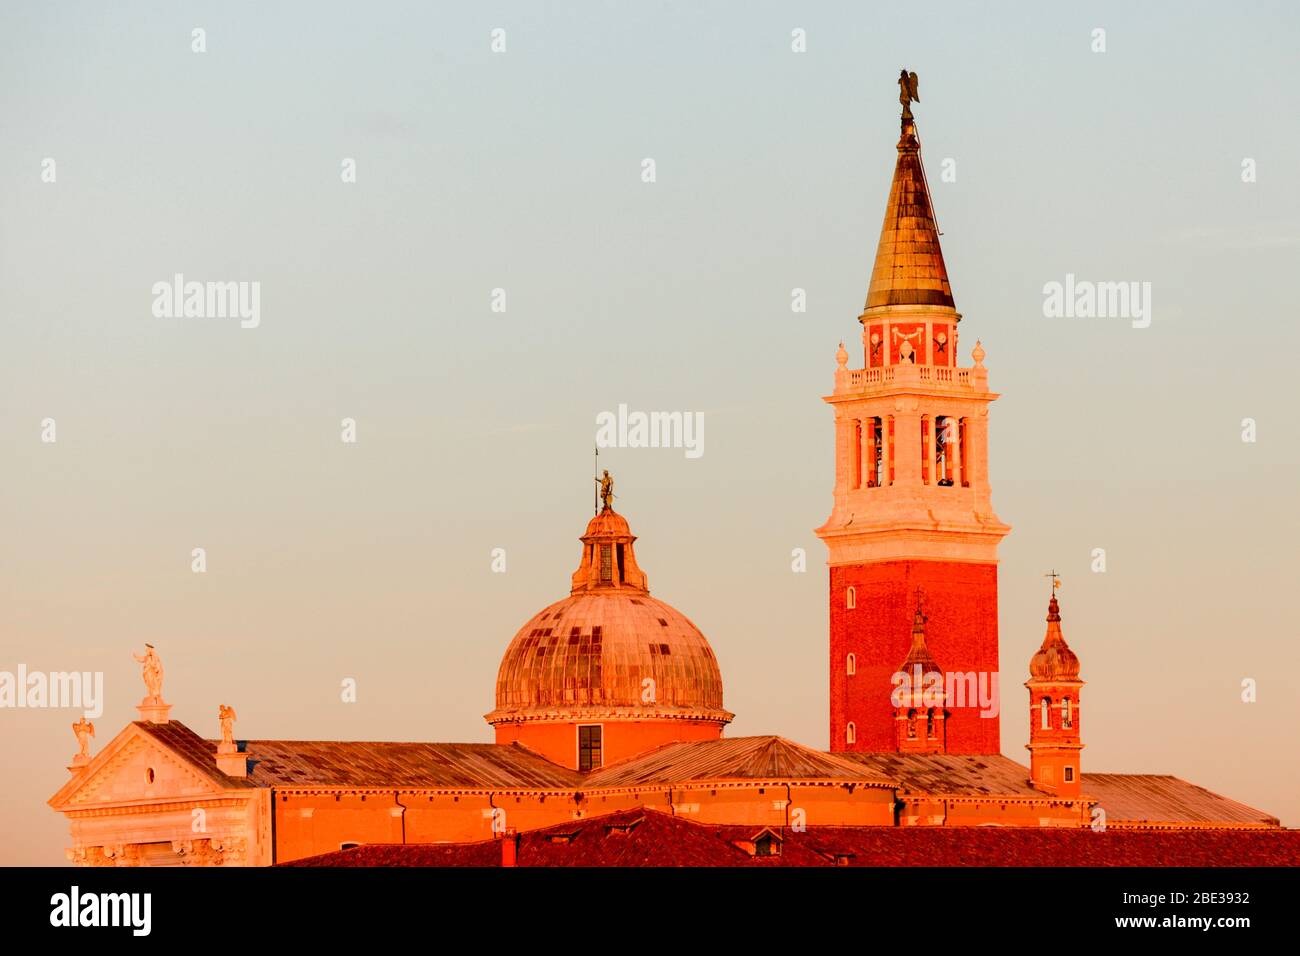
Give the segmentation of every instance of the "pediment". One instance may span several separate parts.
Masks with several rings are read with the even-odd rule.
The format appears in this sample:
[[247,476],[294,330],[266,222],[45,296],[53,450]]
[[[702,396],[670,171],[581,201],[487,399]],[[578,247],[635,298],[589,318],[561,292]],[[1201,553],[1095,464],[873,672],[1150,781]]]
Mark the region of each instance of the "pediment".
[[59,809],[84,808],[99,805],[115,805],[140,801],[157,801],[192,798],[221,792],[222,788],[213,780],[202,773],[187,760],[131,724],[92,760],[84,773],[70,781],[49,803]]

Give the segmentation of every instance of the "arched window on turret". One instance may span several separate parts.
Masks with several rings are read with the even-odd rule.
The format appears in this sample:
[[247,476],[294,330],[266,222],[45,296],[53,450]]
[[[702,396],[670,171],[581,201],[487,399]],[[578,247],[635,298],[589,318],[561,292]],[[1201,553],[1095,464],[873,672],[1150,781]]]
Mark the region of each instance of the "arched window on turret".
[[1062,727],[1068,729],[1073,728],[1072,702],[1070,698],[1066,697],[1062,699]]
[[931,707],[927,712],[927,738],[932,739],[936,737],[935,711]]
[[846,595],[846,608],[851,610],[856,608],[856,589],[851,586],[847,588]]
[[1040,725],[1042,729],[1051,729],[1051,702],[1050,698],[1045,697],[1040,700],[1040,706],[1041,718]]
[[856,658],[854,653],[848,653],[846,661],[846,674],[853,677],[856,673]]
[[917,727],[916,710],[912,709],[908,711],[907,720],[907,731],[908,739],[916,739],[917,733]]
[[846,743],[850,745],[855,744],[856,740],[856,731],[854,722],[849,722],[846,727]]

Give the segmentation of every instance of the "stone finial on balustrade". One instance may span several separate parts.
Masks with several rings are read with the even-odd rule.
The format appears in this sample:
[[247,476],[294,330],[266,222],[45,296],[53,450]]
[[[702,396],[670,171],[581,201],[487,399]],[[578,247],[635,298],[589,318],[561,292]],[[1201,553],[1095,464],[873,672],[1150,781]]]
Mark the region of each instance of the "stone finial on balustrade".
[[836,360],[837,366],[835,374],[835,389],[838,391],[843,389],[847,385],[848,375],[847,363],[848,361],[848,354],[843,342],[841,340],[836,352]]
[[978,339],[971,354],[974,364],[969,373],[969,384],[977,390],[985,392],[988,388],[988,369],[982,364],[986,354],[981,343]]

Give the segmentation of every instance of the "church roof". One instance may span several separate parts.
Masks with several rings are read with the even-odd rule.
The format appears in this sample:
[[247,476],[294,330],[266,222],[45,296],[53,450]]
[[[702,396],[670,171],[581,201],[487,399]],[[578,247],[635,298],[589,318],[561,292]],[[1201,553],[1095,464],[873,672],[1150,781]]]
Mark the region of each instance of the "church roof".
[[266,786],[331,785],[390,788],[395,786],[440,789],[572,789],[580,782],[581,776],[516,744],[298,741],[247,741],[247,751],[253,762],[249,779]]
[[[1008,796],[1049,798],[1028,784],[1028,769],[1003,755],[977,755],[820,752],[778,736],[745,737],[672,744],[586,774],[560,766],[517,744],[250,740],[238,742],[250,761],[246,778],[229,777],[216,769],[216,741],[203,739],[183,723],[134,723],[222,787],[393,789],[397,787],[451,790],[549,790],[584,791],[703,782],[832,780],[882,787],[896,786],[901,792],[961,796]],[[1112,827],[1279,826],[1278,818],[1171,775],[1083,773],[1081,797],[1095,799]]]
[[892,785],[888,778],[843,758],[847,755],[823,753],[778,736],[757,736],[668,744],[646,754],[607,766],[588,775],[585,784],[588,789],[619,788],[650,784],[676,784],[691,781],[755,780],[842,780],[881,786]]
[[[1300,830],[1235,831],[1153,831],[1010,827],[844,827],[770,828],[780,841],[780,855],[758,856],[746,849],[765,828],[754,825],[708,825],[653,810],[634,810],[581,819],[520,834],[516,860],[520,867],[593,866],[832,866],[838,862],[859,866],[1300,866]],[[497,867],[503,863],[500,839],[468,843],[446,844],[371,844],[281,864],[290,867],[383,866]]]
[[1168,775],[1084,773],[1081,778],[1082,793],[1095,799],[1105,812],[1108,826],[1123,823],[1127,825],[1222,824],[1279,826],[1278,818],[1176,777]]
[[581,775],[548,760],[519,745],[456,743],[251,740],[238,742],[251,762],[247,778],[228,777],[215,769],[216,741],[205,740],[177,720],[165,724],[135,723],[224,784],[231,786],[274,787],[315,786],[370,788],[414,787],[436,789],[573,789],[581,783]]
[[881,231],[866,303],[867,310],[890,306],[915,305],[954,308],[954,302],[939,241],[939,234],[920,154],[920,147],[914,121],[906,120],[897,146],[898,156]]
[[518,744],[251,740],[238,742],[250,761],[247,778],[228,777],[215,769],[216,741],[204,739],[178,720],[163,724],[135,723],[223,785],[239,787],[345,787],[390,789],[397,786],[442,789],[597,790],[709,780],[839,780],[888,787],[893,781],[840,755],[824,753],[775,735],[668,744],[650,752],[585,774],[560,766]]
[[560,766],[518,744],[251,740],[238,742],[250,761],[247,778],[228,777],[215,769],[216,741],[206,740],[178,720],[159,725],[139,720],[136,724],[220,783],[235,787],[343,787],[374,788],[413,787],[439,789],[595,790],[707,780],[840,780],[890,787],[893,781],[838,754],[824,753],[777,736],[746,737],[671,744],[586,774]]
[[[1080,796],[1093,799],[1106,813],[1107,825],[1198,826],[1279,826],[1278,818],[1174,776],[1162,775],[1083,773]],[[960,796],[1018,796],[1045,799],[1049,796],[1029,785],[1029,769],[1004,755],[864,753],[836,753],[898,783],[899,791]]]
[[1002,754],[975,755],[844,752],[834,756],[858,763],[868,770],[896,781],[901,791],[967,796],[996,795],[1027,796],[1048,799],[1047,795],[1029,785],[1029,769]]

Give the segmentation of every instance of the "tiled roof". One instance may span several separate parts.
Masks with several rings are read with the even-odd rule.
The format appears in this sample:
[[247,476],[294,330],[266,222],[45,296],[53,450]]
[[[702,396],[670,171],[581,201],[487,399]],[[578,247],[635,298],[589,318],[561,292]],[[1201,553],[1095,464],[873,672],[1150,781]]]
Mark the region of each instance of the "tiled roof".
[[230,778],[215,769],[216,742],[204,740],[182,723],[173,721],[163,725],[137,721],[138,725],[196,765],[216,781],[227,786],[279,787],[294,786],[325,786],[390,788],[395,786],[441,789],[576,789],[583,783],[580,774],[551,762],[521,746],[466,743],[351,742],[326,741],[239,741],[251,763],[248,778]]
[[[663,813],[637,810],[619,812],[527,832],[519,836],[517,865],[524,867],[579,867],[596,866],[619,867],[742,866],[753,862],[749,854],[717,834],[714,829]],[[282,864],[303,867],[336,866],[501,866],[502,850],[500,839],[475,843],[404,845],[383,844],[367,845]],[[751,827],[746,829],[746,839],[761,828]]]
[[394,786],[455,789],[503,788],[508,789],[571,789],[580,785],[582,776],[517,745],[455,743],[294,741],[254,741],[245,744],[252,763],[249,779],[260,786],[323,785],[390,788]]
[[[466,743],[292,741],[241,741],[251,769],[247,778],[228,777],[215,767],[216,742],[204,739],[178,720],[160,724],[137,720],[136,725],[222,787],[319,787],[542,790],[590,790],[733,780],[836,780],[897,787],[903,792],[973,796],[990,795],[1047,797],[1027,784],[1028,770],[1005,756],[819,752],[775,735],[672,744],[585,775],[551,762],[522,746]],[[1083,774],[1082,796],[1095,798],[1106,813],[1107,825],[1152,826],[1221,824],[1279,826],[1275,817],[1170,775]]]
[[489,840],[476,843],[409,844],[369,844],[278,864],[287,867],[488,867],[501,866],[502,852],[498,841]]
[[993,795],[1036,796],[1046,799],[1047,795],[1029,785],[1029,772],[1027,768],[1000,754],[978,755],[875,753],[844,752],[836,753],[835,757],[860,764],[869,770],[897,782],[901,791],[968,796]]
[[[1094,798],[1106,813],[1107,824],[1251,824],[1278,826],[1277,818],[1173,776],[1084,773],[1081,780],[1081,796]],[[1002,755],[946,755],[879,753],[838,753],[834,756],[855,762],[898,783],[900,791],[965,796],[997,795],[1048,798],[1046,794],[1028,785],[1029,769]]]
[[[779,831],[781,854],[767,857],[754,856],[738,844],[751,843],[763,828],[752,826],[711,826],[649,810],[619,812],[523,833],[519,838],[517,866],[830,866],[841,860],[849,866],[1300,866],[1300,830],[1163,830],[1157,831],[979,827],[810,827],[805,832]],[[467,844],[368,845],[281,865],[311,867],[344,866],[499,866],[503,857],[499,840]]]
[[842,755],[819,752],[778,736],[756,736],[671,744],[596,771],[586,777],[586,789],[629,787],[648,784],[677,784],[693,781],[749,780],[842,780],[889,785],[888,779],[869,769],[842,759]]
[[1095,798],[1105,812],[1108,825],[1119,823],[1166,825],[1172,823],[1227,823],[1277,826],[1280,820],[1268,814],[1173,776],[1162,775],[1083,773],[1081,780],[1083,794]]
[[533,789],[584,790],[678,783],[700,780],[843,780],[887,786],[891,781],[838,755],[823,753],[774,735],[671,744],[585,775],[551,762],[520,745],[458,743],[295,741],[239,741],[251,763],[248,778],[229,778],[215,769],[216,741],[205,740],[177,720],[166,724],[136,723],[184,756],[215,780],[227,786],[289,787],[293,785],[391,788],[395,786],[447,789]]

